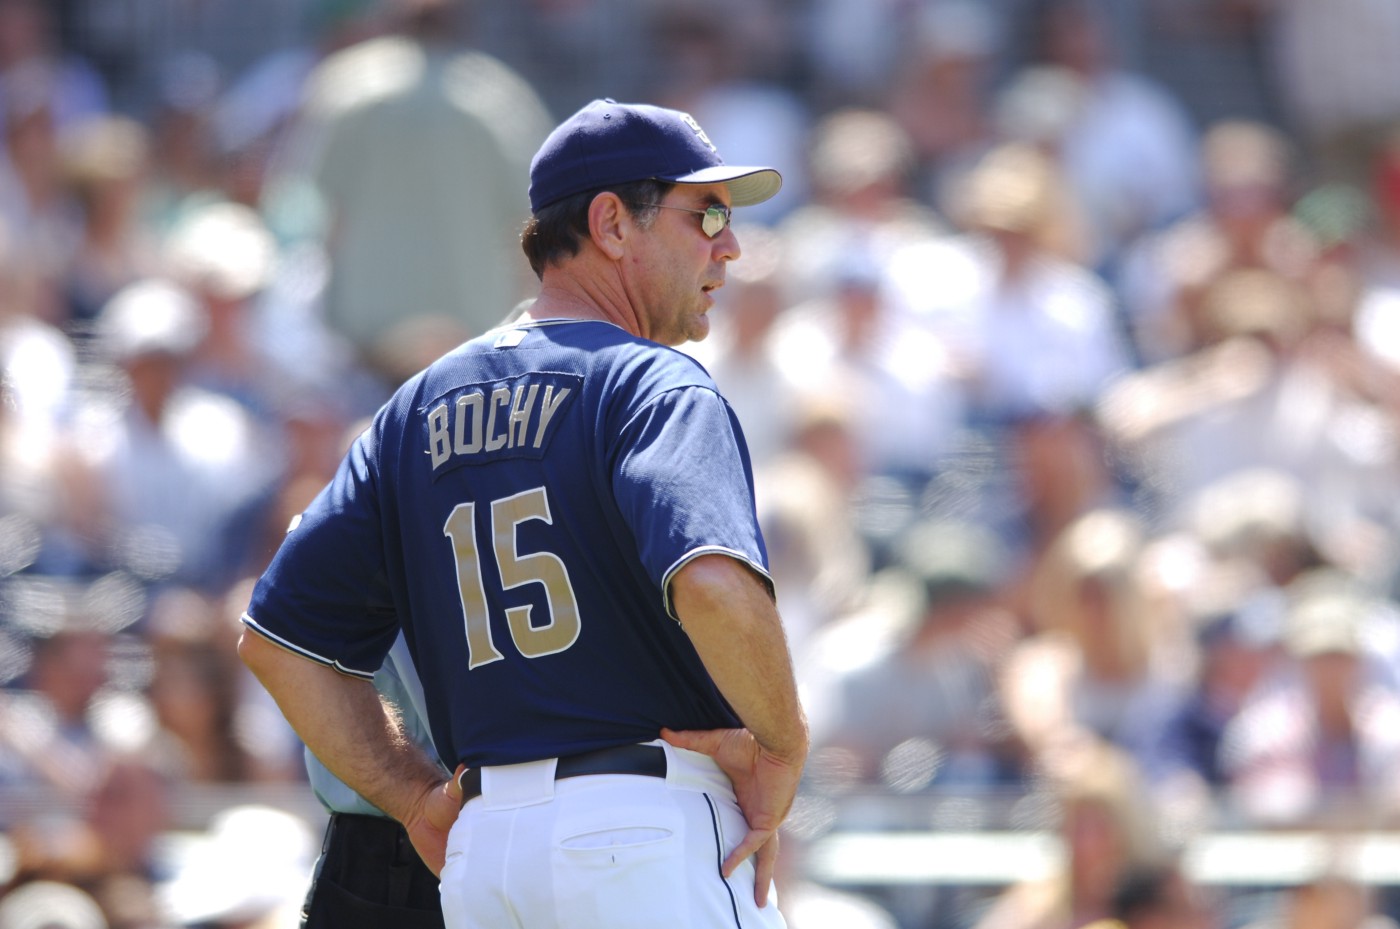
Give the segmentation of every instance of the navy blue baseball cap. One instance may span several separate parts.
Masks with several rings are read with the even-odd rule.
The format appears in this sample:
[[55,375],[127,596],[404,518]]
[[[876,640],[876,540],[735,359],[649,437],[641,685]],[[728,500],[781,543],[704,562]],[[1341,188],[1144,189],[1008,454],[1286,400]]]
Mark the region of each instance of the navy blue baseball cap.
[[529,193],[532,211],[538,213],[541,209],[575,194],[625,183],[650,179],[689,184],[724,183],[729,187],[733,207],[760,204],[778,192],[782,177],[774,168],[726,165],[698,123],[686,112],[645,104],[622,104],[610,99],[598,99],[585,106],[551,132],[532,161]]

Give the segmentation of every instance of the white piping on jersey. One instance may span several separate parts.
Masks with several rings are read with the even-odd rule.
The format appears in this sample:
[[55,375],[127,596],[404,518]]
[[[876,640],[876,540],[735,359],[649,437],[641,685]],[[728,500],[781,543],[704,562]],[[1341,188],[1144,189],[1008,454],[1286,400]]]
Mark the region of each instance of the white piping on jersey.
[[682,621],[673,610],[669,594],[670,584],[675,574],[686,564],[698,556],[709,554],[719,554],[731,557],[750,567],[766,580],[771,591],[773,587],[773,580],[769,572],[761,565],[749,558],[742,552],[721,546],[704,546],[687,552],[666,570],[662,579],[663,607],[667,615],[678,622]]
[[371,681],[374,677],[374,672],[365,672],[350,668],[333,659],[329,659],[316,653],[296,645],[264,628],[248,613],[244,612],[241,617],[243,624],[258,634],[285,649],[315,662],[324,665],[349,676]]

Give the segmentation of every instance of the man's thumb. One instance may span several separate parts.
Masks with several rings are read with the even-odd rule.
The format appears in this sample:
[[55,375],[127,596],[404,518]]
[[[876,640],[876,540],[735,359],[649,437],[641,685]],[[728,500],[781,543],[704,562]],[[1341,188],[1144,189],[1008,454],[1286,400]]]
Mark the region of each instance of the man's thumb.
[[460,803],[463,793],[461,782],[461,777],[466,769],[466,764],[459,764],[453,775],[446,783],[444,789],[448,796]]

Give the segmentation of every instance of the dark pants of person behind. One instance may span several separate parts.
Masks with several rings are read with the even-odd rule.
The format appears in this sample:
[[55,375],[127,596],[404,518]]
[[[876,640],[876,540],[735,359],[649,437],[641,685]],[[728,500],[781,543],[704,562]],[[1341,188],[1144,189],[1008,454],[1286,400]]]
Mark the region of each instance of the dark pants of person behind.
[[390,819],[364,815],[333,814],[328,825],[322,851],[302,912],[301,929],[443,929],[438,880],[422,862],[401,825]]

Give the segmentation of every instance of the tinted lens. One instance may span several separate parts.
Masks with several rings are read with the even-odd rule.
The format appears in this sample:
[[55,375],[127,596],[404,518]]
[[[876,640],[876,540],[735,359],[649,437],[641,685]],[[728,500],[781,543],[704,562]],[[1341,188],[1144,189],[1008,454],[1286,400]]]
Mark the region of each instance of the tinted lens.
[[714,238],[727,227],[730,221],[730,210],[722,205],[712,205],[705,210],[702,222],[702,230],[709,237]]

